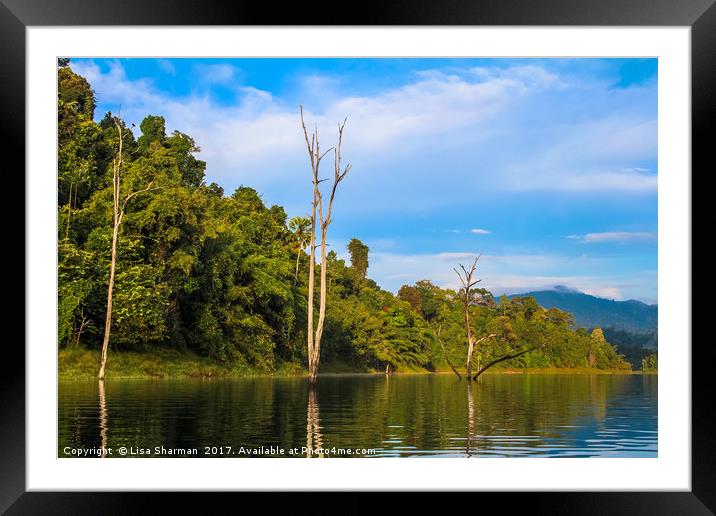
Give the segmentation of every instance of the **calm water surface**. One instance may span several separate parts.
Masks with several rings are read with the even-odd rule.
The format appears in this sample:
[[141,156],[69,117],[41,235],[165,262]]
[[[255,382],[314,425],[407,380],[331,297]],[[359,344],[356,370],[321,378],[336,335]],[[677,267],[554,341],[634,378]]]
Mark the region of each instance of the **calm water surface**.
[[[252,450],[260,456],[307,457],[307,449],[327,452],[323,456],[342,456],[338,450],[358,450],[358,457],[507,457],[657,457],[657,377],[648,375],[486,375],[471,384],[450,374],[391,376],[350,375],[321,377],[316,390],[311,390],[305,378],[271,378],[191,380],[107,380],[102,387],[96,381],[59,383],[59,426],[58,457],[66,457],[102,446],[113,449],[112,456],[118,456],[117,449],[125,447],[129,456],[169,456],[175,450],[196,450],[199,457],[208,455],[244,457]],[[375,449],[369,456],[361,450]]]

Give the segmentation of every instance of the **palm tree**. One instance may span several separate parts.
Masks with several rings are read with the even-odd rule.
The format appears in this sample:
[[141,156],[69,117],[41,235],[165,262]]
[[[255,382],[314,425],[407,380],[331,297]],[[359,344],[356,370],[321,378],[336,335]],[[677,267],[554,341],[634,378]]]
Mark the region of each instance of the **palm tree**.
[[295,247],[297,255],[294,282],[296,282],[298,276],[301,252],[304,250],[310,239],[310,233],[311,221],[309,217],[294,217],[288,221],[288,228],[292,231],[295,238]]

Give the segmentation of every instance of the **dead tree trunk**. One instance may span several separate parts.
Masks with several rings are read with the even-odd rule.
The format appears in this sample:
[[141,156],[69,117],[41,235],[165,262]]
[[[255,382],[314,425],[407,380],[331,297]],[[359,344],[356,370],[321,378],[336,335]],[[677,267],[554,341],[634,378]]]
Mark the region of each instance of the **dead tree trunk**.
[[[485,336],[484,336],[474,341],[474,347],[473,352],[475,351],[474,350],[478,349],[478,345],[479,345],[484,341],[488,339],[492,338],[496,336],[496,334],[490,334]],[[482,355],[478,353],[477,368],[480,369],[480,355]],[[476,374],[473,378],[473,379],[477,377],[477,375]]]
[[472,363],[476,342],[473,336],[470,321],[471,289],[482,280],[473,280],[473,276],[476,268],[476,265],[481,255],[478,255],[474,260],[469,270],[468,270],[461,264],[462,273],[455,269],[453,269],[458,276],[463,286],[461,291],[464,309],[465,328],[467,341],[466,376],[469,382],[472,376]]
[[[321,154],[317,127],[310,137],[307,131],[301,105],[300,112],[303,131],[312,169],[313,196],[312,203],[311,229],[309,264],[308,309],[308,356],[309,376],[311,383],[316,383],[320,356],[320,345],[325,321],[327,285],[327,265],[326,258],[327,232],[330,225],[334,199],[338,184],[344,179],[351,167],[349,163],[342,169],[341,162],[341,151],[343,132],[347,120],[338,126],[338,146]],[[320,179],[319,173],[321,160],[330,150],[334,150],[334,179],[326,211],[324,217],[323,197],[318,185],[326,179]],[[314,300],[316,233],[319,228],[321,233],[321,259],[319,317],[314,331]]]
[[119,227],[121,222],[119,210],[120,184],[120,177],[122,161],[123,141],[123,137],[121,125],[117,117],[113,119],[118,132],[118,152],[113,164],[113,227],[111,249],[110,271],[108,287],[105,327],[100,359],[100,366],[98,376],[99,380],[103,380],[105,376],[108,349],[111,327],[112,309],[116,262],[116,254]]
[[123,134],[121,123],[119,117],[114,117],[113,120],[118,133],[119,143],[118,153],[113,162],[113,231],[112,236],[110,270],[107,299],[107,305],[105,323],[105,328],[100,358],[100,366],[98,376],[98,380],[103,380],[105,376],[109,341],[111,328],[113,295],[116,268],[118,235],[127,203],[131,198],[141,193],[157,189],[152,187],[153,181],[144,189],[130,193],[120,205],[121,168],[122,164]]
[[83,307],[80,312],[80,316],[81,318],[79,322],[79,326],[75,334],[76,339],[75,342],[75,347],[80,347],[80,342],[81,336],[85,329],[90,323],[91,321],[86,317],[84,313]]

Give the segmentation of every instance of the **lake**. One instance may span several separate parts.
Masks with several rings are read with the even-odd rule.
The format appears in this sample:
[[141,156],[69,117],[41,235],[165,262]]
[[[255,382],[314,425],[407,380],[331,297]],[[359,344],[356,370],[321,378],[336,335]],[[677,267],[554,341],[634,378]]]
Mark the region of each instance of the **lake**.
[[426,375],[322,375],[315,390],[310,388],[306,378],[265,378],[189,380],[106,380],[102,386],[96,381],[59,382],[58,457],[97,456],[103,448],[105,457],[189,457],[556,457],[657,457],[657,375],[486,374],[476,382],[459,381],[453,374]]

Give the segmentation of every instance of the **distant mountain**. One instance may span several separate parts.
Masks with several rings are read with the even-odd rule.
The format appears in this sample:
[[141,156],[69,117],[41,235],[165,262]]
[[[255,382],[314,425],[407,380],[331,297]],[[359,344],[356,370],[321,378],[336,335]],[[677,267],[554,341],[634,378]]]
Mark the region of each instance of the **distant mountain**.
[[552,290],[543,290],[511,295],[510,298],[527,296],[534,297],[539,304],[546,308],[556,308],[571,313],[574,317],[576,327],[592,328],[598,326],[604,328],[608,327],[632,332],[643,333],[656,331],[658,322],[658,305],[649,305],[636,300],[616,301],[585,294],[569,288],[559,286]]

